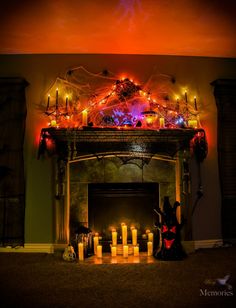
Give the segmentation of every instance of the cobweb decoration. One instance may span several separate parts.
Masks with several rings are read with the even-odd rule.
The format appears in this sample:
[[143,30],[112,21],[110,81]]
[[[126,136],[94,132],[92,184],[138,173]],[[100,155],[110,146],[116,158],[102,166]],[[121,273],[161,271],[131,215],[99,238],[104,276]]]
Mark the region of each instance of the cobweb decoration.
[[174,88],[175,80],[173,76],[161,74],[153,74],[147,81],[140,84],[127,77],[119,79],[115,74],[106,70],[96,74],[92,73],[81,67],[77,67],[67,71],[64,78],[58,77],[47,92],[51,95],[47,97],[46,109],[44,113],[49,119],[48,125],[52,126],[68,128],[80,128],[88,126],[93,127],[130,128],[154,129],[196,127],[200,126],[199,119],[199,113],[196,98],[194,98],[194,102],[188,102],[187,92],[178,98],[176,98]]

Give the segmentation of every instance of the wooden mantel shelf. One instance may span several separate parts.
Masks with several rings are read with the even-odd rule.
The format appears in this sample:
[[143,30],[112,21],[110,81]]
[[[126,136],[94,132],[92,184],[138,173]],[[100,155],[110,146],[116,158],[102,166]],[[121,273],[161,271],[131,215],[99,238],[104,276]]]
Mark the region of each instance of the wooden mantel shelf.
[[[166,155],[173,158],[179,149],[188,149],[190,145],[190,140],[198,133],[202,133],[205,137],[205,133],[203,129],[166,129],[154,130],[121,128],[123,129],[103,128],[92,128],[86,127],[79,129],[73,129],[55,128],[51,127],[42,129],[41,134],[41,141],[39,149],[39,157],[46,152],[53,154],[57,154],[60,157],[65,159],[71,156],[75,156],[77,157],[88,154],[98,155],[104,153],[130,152],[134,153],[156,155],[154,154]],[[53,149],[47,144],[48,140],[52,141],[54,145]]]

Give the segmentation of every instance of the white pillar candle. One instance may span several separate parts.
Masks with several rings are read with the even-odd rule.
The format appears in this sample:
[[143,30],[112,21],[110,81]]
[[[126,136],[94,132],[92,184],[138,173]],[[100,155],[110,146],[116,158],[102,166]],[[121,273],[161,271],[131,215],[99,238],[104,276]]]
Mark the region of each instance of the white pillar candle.
[[165,124],[165,122],[164,118],[160,118],[159,120],[160,124],[159,122],[160,125],[159,126],[160,128],[164,128]]
[[112,245],[115,246],[117,245],[117,234],[116,230],[113,230],[112,233]]
[[123,256],[124,258],[128,258],[128,247],[129,246],[125,245],[123,247]]
[[153,243],[151,241],[147,242],[147,244],[148,256],[152,256],[153,252]]
[[88,112],[86,109],[82,111],[82,124],[83,126],[87,126],[88,122]]
[[188,122],[188,126],[192,128],[197,128],[198,125],[197,120],[189,120]]
[[149,242],[153,242],[153,234],[154,233],[150,232],[148,234],[148,240]]
[[135,247],[137,244],[137,229],[133,228],[132,231],[132,243]]
[[97,252],[97,247],[99,243],[99,239],[98,235],[95,235],[93,239],[94,245],[94,253],[96,256]]
[[84,259],[84,247],[83,243],[79,243],[78,246],[79,257],[79,261],[83,261]]
[[139,256],[139,246],[135,246],[134,249],[134,254],[135,258],[137,256]]
[[102,245],[97,245],[97,256],[98,258],[102,258]]
[[111,249],[111,253],[112,257],[116,257],[117,253],[117,250],[116,246],[112,246]]
[[53,127],[57,126],[57,124],[56,120],[51,120],[51,126]]
[[122,243],[123,245],[127,245],[127,226],[124,224],[122,224]]

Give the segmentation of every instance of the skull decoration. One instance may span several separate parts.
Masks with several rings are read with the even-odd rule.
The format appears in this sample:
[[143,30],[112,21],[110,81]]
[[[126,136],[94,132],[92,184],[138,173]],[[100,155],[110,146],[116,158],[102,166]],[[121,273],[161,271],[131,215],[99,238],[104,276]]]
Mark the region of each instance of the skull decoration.
[[69,247],[65,248],[65,250],[63,254],[63,259],[66,261],[74,261],[76,258],[76,254],[75,254],[73,246],[69,245],[67,246]]

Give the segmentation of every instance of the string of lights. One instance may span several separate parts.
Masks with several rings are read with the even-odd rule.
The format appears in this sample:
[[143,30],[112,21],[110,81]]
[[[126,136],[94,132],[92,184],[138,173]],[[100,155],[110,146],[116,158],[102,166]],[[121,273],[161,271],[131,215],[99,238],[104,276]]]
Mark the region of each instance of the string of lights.
[[[46,99],[46,109],[44,113],[48,118],[48,126],[52,127],[63,128],[101,127],[124,128],[160,129],[183,128],[200,128],[199,106],[196,95],[190,101],[189,94],[186,89],[179,96],[169,95],[166,90],[162,96],[154,90],[150,90],[151,86],[149,81],[149,87],[140,85],[131,78],[125,77],[119,78],[104,69],[103,74],[93,74],[80,67],[68,71],[64,78],[57,78],[55,82],[48,91],[48,95]],[[79,70],[79,74],[75,73]]]

